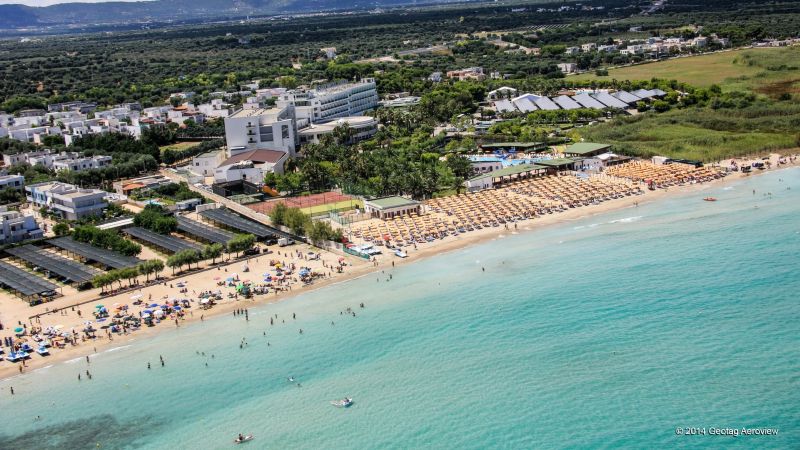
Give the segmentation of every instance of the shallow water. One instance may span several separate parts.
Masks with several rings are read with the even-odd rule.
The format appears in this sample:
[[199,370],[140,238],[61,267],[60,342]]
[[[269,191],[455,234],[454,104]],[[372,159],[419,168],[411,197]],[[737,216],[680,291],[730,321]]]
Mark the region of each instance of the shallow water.
[[[735,448],[798,448],[800,444],[800,211],[800,169],[786,169],[737,182],[528,233],[520,233],[392,270],[393,280],[380,273],[312,292],[282,303],[250,309],[250,319],[224,317],[171,330],[98,355],[88,364],[81,358],[0,382],[0,449],[145,448],[229,448],[237,432],[256,434],[252,448],[617,448],[712,447]],[[777,436],[710,436],[710,427],[768,427],[780,430]],[[706,427],[706,436],[676,436],[675,427]],[[332,407],[328,401],[351,395],[357,403],[346,411]],[[339,315],[347,306],[355,309],[357,317]],[[94,379],[76,380],[88,367]],[[720,199],[713,204],[700,200],[710,194]],[[278,314],[276,326],[269,326],[269,315]],[[7,386],[13,385],[17,394],[10,397]],[[300,388],[286,379],[295,376]]]

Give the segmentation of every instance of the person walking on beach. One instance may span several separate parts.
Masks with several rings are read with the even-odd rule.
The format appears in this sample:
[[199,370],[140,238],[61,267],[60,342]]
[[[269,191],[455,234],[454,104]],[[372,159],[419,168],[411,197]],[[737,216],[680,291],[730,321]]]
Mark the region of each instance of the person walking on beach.
[[80,380],[81,382],[81,374],[79,373],[77,377],[79,382]]
[[10,391],[11,395],[14,395],[14,391],[13,387],[10,387]]

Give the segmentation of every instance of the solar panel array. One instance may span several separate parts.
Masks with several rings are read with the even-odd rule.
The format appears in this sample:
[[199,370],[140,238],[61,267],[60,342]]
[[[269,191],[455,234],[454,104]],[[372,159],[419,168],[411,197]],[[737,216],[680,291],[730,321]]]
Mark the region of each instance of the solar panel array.
[[211,209],[200,212],[200,215],[207,219],[253,235],[259,238],[263,238],[278,234],[277,231],[266,226],[247,219],[223,209]]
[[217,243],[225,245],[234,237],[234,234],[222,229],[211,227],[197,221],[192,220],[181,216],[177,217],[179,231],[198,237],[206,241]]
[[30,296],[58,289],[57,285],[10,264],[0,261],[0,284],[20,293],[25,296]]
[[188,249],[193,249],[200,250],[201,246],[185,240],[169,235],[162,235],[140,227],[131,227],[123,230],[123,232],[135,238],[142,240],[167,251],[174,253]]
[[131,267],[135,266],[141,262],[138,258],[121,255],[115,252],[93,246],[86,243],[76,241],[70,237],[62,237],[54,239],[48,241],[50,244],[81,256],[88,260],[94,261],[116,269]]
[[70,281],[81,283],[89,281],[100,272],[91,267],[57,255],[32,245],[26,245],[24,246],[6,249],[6,252],[31,264],[39,267],[56,274]]

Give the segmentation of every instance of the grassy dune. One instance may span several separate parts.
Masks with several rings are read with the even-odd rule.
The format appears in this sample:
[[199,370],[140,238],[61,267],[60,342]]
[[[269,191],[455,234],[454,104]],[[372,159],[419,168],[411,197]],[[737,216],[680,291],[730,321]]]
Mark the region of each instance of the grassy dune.
[[608,123],[581,129],[581,136],[590,141],[613,143],[619,151],[645,157],[656,155],[711,161],[716,161],[733,156],[755,155],[800,146],[800,69],[800,47],[747,49],[689,58],[684,58],[612,70],[608,78],[583,75],[584,79],[634,79],[647,80],[653,78],[674,79],[700,87],[718,83],[724,91],[752,92],[759,95],[759,100],[749,106],[740,109],[732,108],[713,109],[709,107],[678,109],[659,114],[651,112],[637,117],[623,117]]

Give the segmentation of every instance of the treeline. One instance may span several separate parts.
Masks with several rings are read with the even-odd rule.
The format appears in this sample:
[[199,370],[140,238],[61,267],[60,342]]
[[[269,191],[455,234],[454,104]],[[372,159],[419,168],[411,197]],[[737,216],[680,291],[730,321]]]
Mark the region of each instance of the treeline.
[[122,289],[122,281],[127,280],[130,287],[140,275],[146,276],[148,282],[150,275],[156,275],[164,269],[164,263],[158,259],[152,259],[141,263],[134,267],[115,269],[95,276],[91,282],[92,286],[104,290],[106,286],[112,285],[117,281]]
[[340,229],[334,230],[328,222],[312,220],[310,216],[302,212],[301,209],[294,207],[287,207],[284,203],[280,202],[268,213],[273,224],[285,226],[291,229],[294,234],[299,235],[307,235],[313,242],[318,244],[325,241],[341,242],[343,235]]
[[178,229],[177,219],[169,213],[166,209],[159,205],[151,204],[147,204],[143,210],[134,216],[134,224],[135,226],[144,228],[159,234],[168,234]]

